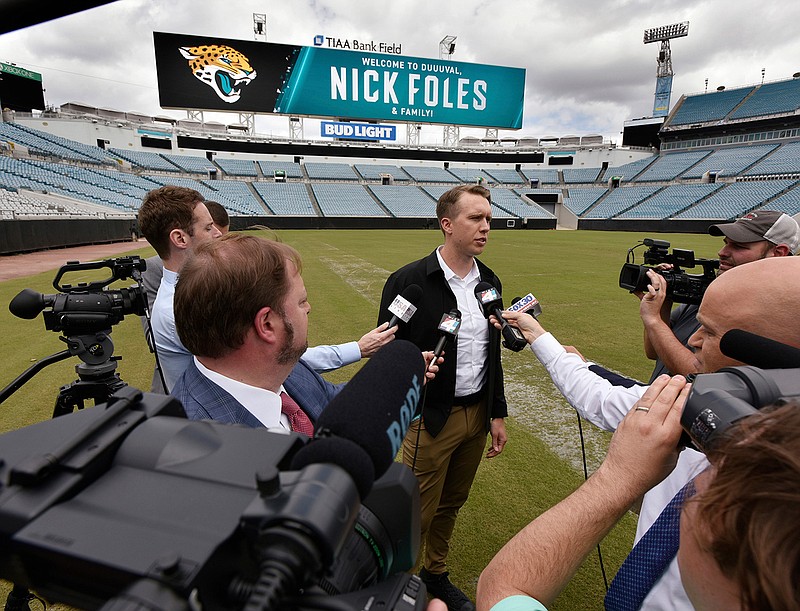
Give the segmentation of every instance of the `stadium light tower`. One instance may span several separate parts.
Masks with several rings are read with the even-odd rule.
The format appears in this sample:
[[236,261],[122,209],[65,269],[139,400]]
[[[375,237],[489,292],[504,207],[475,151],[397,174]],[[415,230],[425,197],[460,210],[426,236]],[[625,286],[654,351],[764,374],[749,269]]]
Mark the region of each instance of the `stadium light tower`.
[[[439,58],[443,60],[450,60],[455,50],[457,37],[453,35],[447,35],[439,42]],[[456,125],[445,125],[443,129],[443,147],[455,147],[459,139],[459,127]]]
[[673,72],[670,46],[669,41],[671,39],[688,36],[689,21],[686,21],[666,26],[662,26],[645,30],[643,40],[644,44],[661,41],[661,46],[657,61],[657,72],[656,87],[653,110],[653,117],[668,116],[671,95]]
[[266,14],[257,13],[253,13],[253,22],[254,40],[258,41],[267,42]]

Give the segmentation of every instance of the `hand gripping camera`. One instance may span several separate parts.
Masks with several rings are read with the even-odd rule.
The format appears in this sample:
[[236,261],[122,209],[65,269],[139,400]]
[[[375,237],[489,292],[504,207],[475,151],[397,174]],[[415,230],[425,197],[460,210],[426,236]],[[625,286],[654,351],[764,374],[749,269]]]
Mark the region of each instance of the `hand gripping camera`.
[[[698,305],[701,301],[705,290],[716,277],[716,271],[719,267],[719,260],[696,258],[693,251],[676,248],[669,252],[670,242],[650,238],[646,238],[641,242],[630,249],[620,273],[618,286],[631,292],[645,292],[650,282],[646,272],[661,263],[668,263],[673,266],[671,270],[655,270],[667,280],[666,297],[674,302]],[[645,265],[633,264],[634,255],[633,250],[641,246],[648,247],[643,256]],[[691,268],[701,265],[703,269],[703,274],[689,274],[682,268],[687,267]]]

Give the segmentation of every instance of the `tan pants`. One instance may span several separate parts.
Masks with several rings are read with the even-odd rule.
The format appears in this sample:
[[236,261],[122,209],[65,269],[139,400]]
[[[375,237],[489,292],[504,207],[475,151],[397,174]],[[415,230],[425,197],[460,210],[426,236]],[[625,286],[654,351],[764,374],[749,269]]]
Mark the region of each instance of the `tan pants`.
[[[403,442],[403,463],[413,470],[419,481],[421,497],[421,546],[424,550],[424,566],[430,573],[439,574],[445,571],[450,539],[453,531],[458,511],[465,503],[486,445],[486,399],[475,404],[462,407],[454,406],[442,431],[434,438],[426,431],[423,423],[420,431],[420,420],[414,421],[409,428]],[[419,442],[417,447],[418,430]]]

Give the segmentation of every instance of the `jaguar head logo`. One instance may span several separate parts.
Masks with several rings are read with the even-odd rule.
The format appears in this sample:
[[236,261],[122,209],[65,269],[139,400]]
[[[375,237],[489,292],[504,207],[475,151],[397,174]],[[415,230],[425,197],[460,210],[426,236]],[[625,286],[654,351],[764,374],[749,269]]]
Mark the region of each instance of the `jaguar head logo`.
[[228,103],[235,103],[240,99],[242,88],[255,79],[257,74],[246,56],[232,48],[224,45],[204,45],[195,47],[180,47],[179,51],[188,61],[189,67],[195,77],[213,89],[220,99]]

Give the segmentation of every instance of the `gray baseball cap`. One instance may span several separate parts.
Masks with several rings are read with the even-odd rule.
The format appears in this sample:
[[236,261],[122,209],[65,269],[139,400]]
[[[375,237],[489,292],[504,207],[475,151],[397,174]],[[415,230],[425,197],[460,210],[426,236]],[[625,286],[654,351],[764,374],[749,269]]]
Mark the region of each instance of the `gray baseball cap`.
[[786,244],[794,255],[800,247],[800,226],[792,217],[782,212],[767,210],[757,210],[749,213],[731,223],[718,224],[712,225],[708,228],[708,233],[713,236],[725,236],[736,242],[745,243],[766,240],[776,245]]

